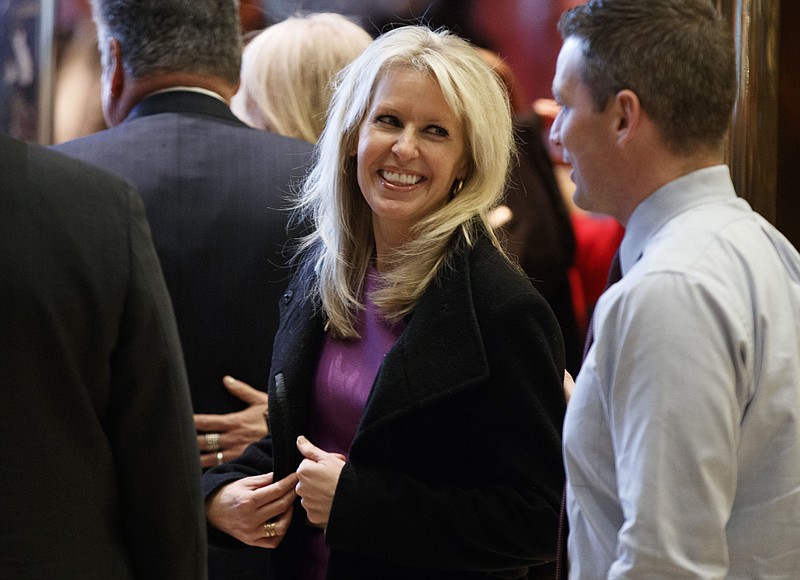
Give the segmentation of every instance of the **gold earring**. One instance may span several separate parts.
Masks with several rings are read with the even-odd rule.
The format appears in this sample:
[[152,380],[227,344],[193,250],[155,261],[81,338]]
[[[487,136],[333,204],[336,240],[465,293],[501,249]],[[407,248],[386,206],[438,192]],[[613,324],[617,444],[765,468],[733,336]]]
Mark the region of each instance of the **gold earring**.
[[451,194],[454,196],[458,194],[462,189],[463,188],[464,180],[462,179],[458,179],[454,182],[453,186],[451,190]]

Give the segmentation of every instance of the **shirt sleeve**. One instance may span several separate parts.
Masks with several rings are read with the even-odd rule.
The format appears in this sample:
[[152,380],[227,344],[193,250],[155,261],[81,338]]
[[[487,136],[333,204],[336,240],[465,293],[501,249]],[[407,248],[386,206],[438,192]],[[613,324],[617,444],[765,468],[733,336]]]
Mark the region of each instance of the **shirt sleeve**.
[[622,298],[612,302],[599,326],[603,331],[597,339],[596,356],[608,420],[623,520],[617,538],[617,559],[609,569],[608,578],[724,577],[728,567],[726,524],[730,516],[737,485],[737,453],[741,418],[749,396],[741,385],[746,348],[741,325],[722,289],[709,287],[675,272],[647,276]]

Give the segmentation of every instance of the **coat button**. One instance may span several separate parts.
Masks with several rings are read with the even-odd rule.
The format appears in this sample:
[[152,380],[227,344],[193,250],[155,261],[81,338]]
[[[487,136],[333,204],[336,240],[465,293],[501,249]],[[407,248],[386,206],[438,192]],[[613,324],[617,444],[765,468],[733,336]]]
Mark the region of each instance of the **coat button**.
[[283,296],[283,303],[288,304],[291,300],[293,296],[293,291],[291,290],[287,290]]

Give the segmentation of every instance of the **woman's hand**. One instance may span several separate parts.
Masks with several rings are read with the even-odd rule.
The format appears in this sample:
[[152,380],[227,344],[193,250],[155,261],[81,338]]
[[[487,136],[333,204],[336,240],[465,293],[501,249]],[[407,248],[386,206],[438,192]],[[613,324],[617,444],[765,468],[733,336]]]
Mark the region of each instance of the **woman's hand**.
[[248,445],[259,440],[267,434],[265,415],[268,409],[268,398],[267,394],[229,376],[223,378],[223,385],[235,396],[250,405],[242,411],[226,414],[194,414],[195,427],[199,434],[197,438],[202,468],[207,468],[239,457]]
[[326,528],[329,518],[335,490],[342,470],[345,464],[345,458],[340,454],[326,452],[316,447],[302,435],[297,439],[297,448],[305,458],[297,469],[298,482],[296,488],[297,495],[301,497],[301,504],[306,512],[309,523],[318,527]]
[[224,486],[206,502],[206,513],[208,521],[216,528],[249,545],[272,549],[279,545],[286,533],[292,518],[292,505],[297,496],[295,489],[298,479],[295,473],[273,484],[273,473],[240,479]]

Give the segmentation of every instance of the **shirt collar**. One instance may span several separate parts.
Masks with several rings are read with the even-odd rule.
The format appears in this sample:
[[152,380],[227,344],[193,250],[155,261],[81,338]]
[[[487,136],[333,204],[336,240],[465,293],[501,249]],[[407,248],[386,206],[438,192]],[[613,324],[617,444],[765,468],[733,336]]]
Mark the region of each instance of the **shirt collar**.
[[204,88],[191,86],[174,86],[158,90],[148,94],[145,98],[159,94],[173,92],[193,92],[203,94],[217,99],[227,105],[228,103],[221,95],[213,91]]
[[620,247],[620,265],[624,276],[641,256],[647,243],[665,224],[678,215],[696,206],[714,201],[727,199],[736,195],[727,165],[717,165],[691,172],[668,183],[654,192],[639,204],[628,221],[624,238]]

